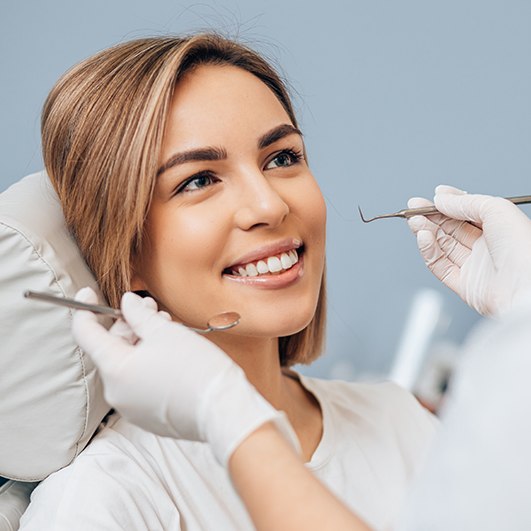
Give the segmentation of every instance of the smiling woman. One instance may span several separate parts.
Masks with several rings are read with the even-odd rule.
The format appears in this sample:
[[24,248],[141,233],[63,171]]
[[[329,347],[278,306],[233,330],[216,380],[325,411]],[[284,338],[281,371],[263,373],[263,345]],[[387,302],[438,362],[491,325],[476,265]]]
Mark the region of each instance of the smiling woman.
[[[102,52],[76,66],[56,84],[44,106],[42,131],[45,166],[61,201],[67,223],[110,304],[116,307],[126,290],[148,292],[172,319],[202,329],[210,316],[229,310],[241,314],[241,324],[228,331],[211,333],[192,355],[208,361],[204,345],[214,343],[242,368],[246,377],[269,403],[286,414],[296,434],[307,466],[353,509],[377,529],[393,522],[407,485],[421,461],[435,428],[433,418],[406,392],[391,384],[357,384],[304,378],[288,368],[296,363],[309,363],[321,353],[325,318],[325,245],[326,211],[323,197],[307,163],[304,143],[286,88],[271,66],[256,51],[211,33],[182,38],[151,38],[126,43]],[[205,443],[154,436],[115,416],[74,463],[40,484],[22,523],[24,528],[85,529],[252,529],[252,524],[223,467]],[[186,375],[175,374],[175,385],[185,385]]]
[[[281,230],[237,240],[221,229],[229,223],[253,223],[251,205],[253,201],[271,217],[280,215],[270,209],[289,209],[273,190],[280,183],[308,213],[320,232],[318,246],[312,254],[324,261],[324,202],[304,159],[304,145],[286,88],[274,70],[258,54],[234,42],[210,34],[183,38],[144,39],[127,43],[105,51],[76,66],[57,83],[45,103],[42,119],[43,154],[47,170],[61,200],[66,220],[110,304],[116,306],[126,289],[148,290],[175,317],[199,328],[221,307],[247,313],[211,282],[223,280],[221,275],[205,275],[201,280],[202,290],[191,299],[182,288],[195,289],[196,262],[201,263],[200,255],[209,249],[217,265],[224,263],[220,273],[256,247],[286,245],[281,240],[301,237],[297,227],[284,225]],[[320,277],[312,280],[315,290],[308,321],[282,334],[280,353],[286,364],[312,361],[321,351],[324,333],[325,299],[323,264],[313,272]],[[171,252],[166,239],[178,233],[180,248],[173,246],[184,271],[168,280],[150,276],[149,289],[135,272],[153,267],[156,253]],[[264,281],[263,276],[256,275],[255,285],[278,285],[279,279]],[[245,169],[240,154],[245,146],[247,150]],[[169,290],[175,282],[179,297]],[[254,117],[254,121],[242,122],[242,116]],[[149,228],[158,223],[165,232]],[[265,220],[265,224],[277,223],[276,219]],[[176,304],[187,306],[185,314]],[[182,230],[173,224],[178,221],[183,224]],[[245,315],[242,324],[249,321],[250,315]],[[250,263],[250,276],[256,273]],[[261,180],[251,178],[263,173]]]

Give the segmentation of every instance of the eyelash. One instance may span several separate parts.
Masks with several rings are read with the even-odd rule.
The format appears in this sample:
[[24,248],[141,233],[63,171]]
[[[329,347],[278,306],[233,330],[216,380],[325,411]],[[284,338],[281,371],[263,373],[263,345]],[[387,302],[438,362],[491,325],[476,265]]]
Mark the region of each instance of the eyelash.
[[219,182],[219,180],[212,172],[208,171],[202,171],[195,174],[187,179],[178,186],[175,190],[173,194],[174,195],[181,193],[189,193],[201,190],[202,189],[213,184],[213,182],[203,187],[199,188],[195,190],[185,190],[190,184],[199,179],[205,178],[209,178],[211,181],[215,181]]
[[291,162],[290,166],[299,162],[304,159],[304,154],[302,151],[295,148],[288,148],[290,149],[285,149],[276,154],[268,163],[269,164],[279,157],[283,155],[287,155],[291,158]]
[[[188,178],[177,187],[172,195],[176,195],[180,193],[190,193],[201,190],[210,186],[215,182],[219,182],[219,180],[211,171],[202,171]],[[305,158],[302,151],[294,148],[285,149],[277,153],[267,164],[268,165],[276,159],[283,155],[287,155],[291,158],[291,163],[288,167],[298,163]],[[212,181],[204,186],[197,189],[187,190],[186,189],[190,184],[197,180],[204,178],[208,178]],[[287,166],[279,166],[279,168],[285,167]]]

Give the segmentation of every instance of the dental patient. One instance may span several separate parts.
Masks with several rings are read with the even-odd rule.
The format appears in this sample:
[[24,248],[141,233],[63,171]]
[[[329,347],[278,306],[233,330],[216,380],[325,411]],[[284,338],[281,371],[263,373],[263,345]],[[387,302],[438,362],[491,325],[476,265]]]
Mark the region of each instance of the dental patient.
[[[396,519],[405,494],[432,441],[438,423],[408,392],[391,383],[351,383],[302,377],[290,368],[297,363],[309,364],[321,354],[325,321],[325,246],[326,212],[323,197],[308,165],[303,137],[283,81],[259,54],[235,42],[211,33],[187,37],[142,39],[118,45],[80,63],[60,79],[45,102],[41,124],[45,167],[60,199],[67,224],[110,305],[118,308],[123,293],[132,290],[147,295],[145,305],[156,303],[168,319],[202,329],[211,316],[233,310],[242,316],[239,326],[189,341],[186,336],[172,348],[192,349],[194,361],[188,369],[195,383],[203,377],[210,407],[196,413],[205,422],[176,429],[161,397],[159,421],[142,429],[115,413],[72,464],[50,476],[37,487],[21,523],[21,529],[212,530],[253,529],[253,523],[233,486],[225,465],[235,447],[257,426],[269,419],[285,433],[315,476],[374,529],[388,529]],[[259,393],[242,400],[240,418],[227,414],[233,398],[206,385],[217,378],[220,383],[228,375],[247,379]],[[218,366],[210,362],[209,349],[222,349],[236,364]],[[154,378],[146,395],[139,394],[139,417],[142,401],[159,396],[159,384]],[[206,444],[211,423],[215,422],[218,444]],[[186,374],[165,374],[179,386],[186,385]],[[195,437],[180,437],[191,430]],[[245,414],[252,401],[252,415]]]

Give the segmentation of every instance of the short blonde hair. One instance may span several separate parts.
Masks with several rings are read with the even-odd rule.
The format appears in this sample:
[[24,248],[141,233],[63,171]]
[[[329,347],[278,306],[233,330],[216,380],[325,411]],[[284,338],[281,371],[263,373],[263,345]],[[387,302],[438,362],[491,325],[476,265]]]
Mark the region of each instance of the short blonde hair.
[[[185,73],[202,64],[226,64],[239,67],[255,75],[271,89],[286,111],[295,127],[297,122],[285,84],[266,60],[248,47],[216,34],[209,33],[182,37],[145,38],[124,43],[103,51],[87,59],[67,72],[52,89],[44,105],[41,125],[44,163],[49,176],[60,198],[66,222],[109,303],[118,307],[123,293],[130,289],[133,259],[141,252],[143,230],[157,176],[157,168],[168,111],[175,86]],[[325,287],[324,273],[316,312],[308,326],[296,334],[279,339],[280,356],[283,366],[310,362],[320,354],[323,344],[325,321]]]

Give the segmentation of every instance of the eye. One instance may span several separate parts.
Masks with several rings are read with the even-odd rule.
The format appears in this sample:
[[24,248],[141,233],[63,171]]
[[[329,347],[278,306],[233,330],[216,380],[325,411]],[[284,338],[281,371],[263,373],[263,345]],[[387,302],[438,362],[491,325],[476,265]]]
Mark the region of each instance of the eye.
[[187,179],[175,190],[174,195],[183,192],[192,192],[201,190],[210,186],[214,184],[220,180],[209,172],[202,172]]
[[303,152],[292,149],[288,149],[280,152],[266,165],[265,169],[272,169],[291,166],[297,163],[304,158]]

